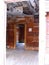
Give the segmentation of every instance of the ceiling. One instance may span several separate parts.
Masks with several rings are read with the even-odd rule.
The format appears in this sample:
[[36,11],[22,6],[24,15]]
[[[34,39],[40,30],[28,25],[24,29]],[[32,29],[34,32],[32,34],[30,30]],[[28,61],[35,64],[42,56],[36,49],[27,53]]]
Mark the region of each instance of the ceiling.
[[[7,3],[7,16],[10,16],[8,17],[13,16],[17,16],[30,15],[39,15],[39,1],[37,0],[27,0],[29,1],[25,1],[17,2]],[[19,7],[22,7],[23,11],[22,13],[18,11],[15,10]]]

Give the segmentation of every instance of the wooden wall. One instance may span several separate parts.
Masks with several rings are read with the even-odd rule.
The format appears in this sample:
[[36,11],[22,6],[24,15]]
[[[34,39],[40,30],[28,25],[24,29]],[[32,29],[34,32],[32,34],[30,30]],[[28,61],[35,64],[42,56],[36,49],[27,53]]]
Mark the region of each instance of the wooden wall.
[[[26,16],[21,19],[20,17],[20,20],[18,16],[19,21],[15,20],[11,20],[13,23],[10,23],[10,21],[7,25],[7,47],[8,45],[14,47],[15,47],[16,41],[15,37],[16,38],[14,35],[16,35],[15,31],[13,30],[16,29],[16,25],[19,24],[24,24],[25,26],[25,48],[28,49],[34,49],[32,50],[36,49],[37,50],[39,46],[39,18],[31,16],[32,17],[28,16]],[[15,25],[15,29],[14,27]],[[34,18],[35,18],[35,19],[34,20]],[[16,22],[16,21],[17,21],[18,22]],[[15,23],[14,23],[14,22],[15,22]]]
[[14,48],[14,44],[15,40],[14,39],[15,34],[14,27],[15,27],[13,21],[14,20],[8,20],[7,24],[6,33],[6,46],[9,48]]
[[[39,22],[37,18],[35,20],[34,17],[32,19],[32,17],[28,19],[27,18],[28,22],[26,25],[26,48],[29,49],[36,49],[37,50],[39,46]],[[28,30],[32,29],[31,30],[31,31]],[[38,21],[38,22],[37,23],[37,21]]]

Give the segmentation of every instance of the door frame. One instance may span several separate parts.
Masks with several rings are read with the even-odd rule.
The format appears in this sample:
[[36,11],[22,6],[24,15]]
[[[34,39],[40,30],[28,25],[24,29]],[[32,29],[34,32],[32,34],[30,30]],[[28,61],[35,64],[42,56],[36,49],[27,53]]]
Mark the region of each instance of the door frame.
[[16,48],[16,25],[23,24],[24,24],[25,28],[24,26],[24,44],[25,42],[24,49],[26,46],[26,24],[24,23],[17,23],[15,24],[14,25],[14,48]]

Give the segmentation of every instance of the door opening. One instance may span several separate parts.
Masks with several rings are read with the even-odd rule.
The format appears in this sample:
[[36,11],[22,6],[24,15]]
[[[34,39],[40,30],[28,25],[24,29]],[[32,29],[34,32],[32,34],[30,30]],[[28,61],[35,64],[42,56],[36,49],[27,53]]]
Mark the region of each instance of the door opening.
[[25,24],[18,24],[17,29],[17,33],[16,31],[17,35],[16,47],[19,48],[23,49],[25,44]]

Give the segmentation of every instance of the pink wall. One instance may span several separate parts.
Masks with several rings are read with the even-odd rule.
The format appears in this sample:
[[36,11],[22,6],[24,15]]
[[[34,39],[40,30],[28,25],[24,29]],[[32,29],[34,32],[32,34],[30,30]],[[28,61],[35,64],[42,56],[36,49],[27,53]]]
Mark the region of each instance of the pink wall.
[[46,52],[49,53],[49,15],[47,15],[46,18]]

